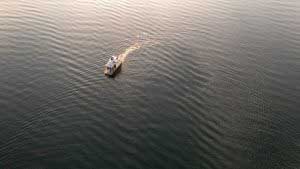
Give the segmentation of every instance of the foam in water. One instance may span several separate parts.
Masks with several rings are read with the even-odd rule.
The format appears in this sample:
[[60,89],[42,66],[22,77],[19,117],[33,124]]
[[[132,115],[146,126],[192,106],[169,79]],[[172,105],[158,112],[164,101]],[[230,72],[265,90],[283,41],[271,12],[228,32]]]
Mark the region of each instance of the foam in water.
[[118,56],[121,58],[122,62],[124,62],[127,56],[131,53],[139,49],[141,46],[139,43],[136,43],[126,49],[125,52],[124,52]]
[[118,56],[121,57],[122,62],[124,62],[127,56],[131,53],[141,48],[142,47],[150,46],[154,45],[158,43],[159,42],[154,39],[156,38],[151,38],[149,34],[145,33],[143,33],[141,34],[136,36],[135,42],[130,47],[126,48],[124,52]]

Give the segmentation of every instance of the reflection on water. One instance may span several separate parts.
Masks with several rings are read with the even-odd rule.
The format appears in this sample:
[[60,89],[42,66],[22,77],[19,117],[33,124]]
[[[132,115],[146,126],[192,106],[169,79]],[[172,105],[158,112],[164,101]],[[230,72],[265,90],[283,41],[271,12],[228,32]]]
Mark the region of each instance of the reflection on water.
[[[300,168],[299,140],[299,87],[300,5],[298,0],[282,1],[272,0],[266,1],[214,0],[149,0],[50,0],[1,0],[0,6],[0,168],[166,168],[179,169],[208,168],[254,168],[264,169]],[[103,67],[110,56],[122,54],[125,61],[122,67],[122,71],[116,78],[110,79],[103,76]]]

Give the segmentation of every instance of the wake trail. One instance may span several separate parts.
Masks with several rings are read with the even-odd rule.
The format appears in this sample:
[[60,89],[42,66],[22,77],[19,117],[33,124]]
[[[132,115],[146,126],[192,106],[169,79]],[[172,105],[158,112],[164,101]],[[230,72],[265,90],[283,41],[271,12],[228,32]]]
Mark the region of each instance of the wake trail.
[[122,62],[124,62],[127,56],[131,53],[141,48],[141,45],[138,43],[136,43],[126,49],[123,53],[119,55],[120,58]]
[[143,48],[148,47],[150,47],[154,45],[159,44],[159,42],[158,38],[156,38],[146,33],[143,33],[138,35],[133,39],[132,39],[128,41],[133,41],[133,45],[132,45],[125,49],[123,53],[119,54],[119,56],[118,57],[122,60],[120,61],[124,62],[128,55],[138,50],[143,47]]

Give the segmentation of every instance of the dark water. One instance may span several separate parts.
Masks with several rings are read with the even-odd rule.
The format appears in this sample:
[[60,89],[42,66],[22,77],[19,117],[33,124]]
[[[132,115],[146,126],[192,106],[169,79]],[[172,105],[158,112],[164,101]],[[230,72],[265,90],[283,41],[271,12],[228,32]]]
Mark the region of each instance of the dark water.
[[[0,0],[0,168],[45,168],[162,169],[225,169],[300,169],[300,0],[256,0],[252,1],[240,0],[55,0]],[[119,75],[112,79],[103,76],[103,66],[111,55],[119,54],[129,49],[137,41],[142,47],[128,55]]]

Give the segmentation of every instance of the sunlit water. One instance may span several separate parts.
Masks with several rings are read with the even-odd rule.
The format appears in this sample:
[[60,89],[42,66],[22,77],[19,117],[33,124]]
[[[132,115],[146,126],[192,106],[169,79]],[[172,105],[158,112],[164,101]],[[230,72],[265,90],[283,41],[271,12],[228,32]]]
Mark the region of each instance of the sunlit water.
[[[159,169],[163,168],[168,169],[293,169],[300,168],[300,34],[300,0],[281,1],[275,0],[132,0],[0,0],[0,168],[48,168]],[[108,78],[103,75],[104,65],[111,56],[122,54],[124,61],[121,72],[114,78]]]

